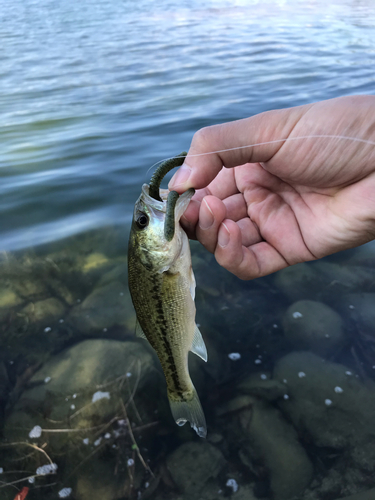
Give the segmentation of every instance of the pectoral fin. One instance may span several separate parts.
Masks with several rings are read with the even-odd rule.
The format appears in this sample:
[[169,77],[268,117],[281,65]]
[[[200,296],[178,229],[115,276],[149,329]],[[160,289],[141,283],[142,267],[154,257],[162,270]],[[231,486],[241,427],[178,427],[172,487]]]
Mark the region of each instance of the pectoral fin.
[[137,318],[136,323],[135,333],[138,338],[142,338],[147,340],[147,338]]
[[195,326],[194,336],[191,349],[192,350],[190,351],[194,353],[206,362],[207,362],[207,350],[203,339],[201,333],[198,328],[196,324]]

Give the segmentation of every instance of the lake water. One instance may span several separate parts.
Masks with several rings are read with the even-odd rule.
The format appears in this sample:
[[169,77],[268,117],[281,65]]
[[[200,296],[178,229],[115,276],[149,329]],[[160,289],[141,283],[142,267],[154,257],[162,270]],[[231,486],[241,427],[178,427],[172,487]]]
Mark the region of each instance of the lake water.
[[[375,4],[369,0],[321,1],[278,1],[222,0],[197,2],[153,1],[2,0],[0,12],[0,242],[0,422],[3,429],[0,451],[0,499],[13,500],[19,491],[29,500],[62,498],[116,500],[136,498],[213,500],[231,496],[240,500],[259,498],[282,500],[337,500],[375,487],[374,375],[375,357],[373,301],[375,297],[374,249],[371,245],[245,284],[219,268],[198,244],[192,243],[193,264],[197,279],[197,318],[208,347],[209,361],[206,366],[191,358],[191,371],[208,419],[208,439],[203,443],[187,428],[177,428],[170,417],[163,378],[151,351],[133,337],[135,320],[127,288],[126,247],[134,203],[153,163],[188,149],[193,133],[203,126],[239,119],[262,112],[347,95],[375,93]],[[324,338],[308,349],[297,337],[301,331]],[[227,356],[235,352],[242,357],[236,362]],[[37,469],[52,463],[50,470]]]

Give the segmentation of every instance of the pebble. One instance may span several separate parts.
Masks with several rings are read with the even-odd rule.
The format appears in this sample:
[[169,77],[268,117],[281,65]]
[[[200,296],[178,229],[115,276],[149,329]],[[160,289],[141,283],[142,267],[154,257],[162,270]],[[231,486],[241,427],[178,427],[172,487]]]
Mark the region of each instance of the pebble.
[[73,403],[70,407],[71,410],[74,410],[75,409],[75,405]]
[[307,375],[303,372],[299,372],[298,375],[299,378],[302,378],[306,376]]
[[134,465],[134,460],[132,459],[128,459],[127,463],[128,467],[130,467]]
[[326,406],[328,406],[332,405],[332,400],[328,399],[326,399],[325,402]]
[[283,398],[285,399],[283,400],[288,400],[289,399],[289,395],[288,394],[284,394]]
[[2,474],[4,472],[2,467],[0,467],[0,474]]
[[44,330],[45,333],[47,333],[51,331],[53,329],[50,327],[46,327]]
[[99,446],[100,442],[101,444],[102,439],[100,436],[94,443],[94,446]]
[[253,362],[256,364],[260,364],[263,362],[259,359],[257,359]]
[[108,431],[104,436],[105,439],[110,439],[111,437],[111,435]]
[[343,393],[343,389],[341,387],[337,386],[334,388],[334,391],[337,393]]
[[261,374],[260,377],[262,380],[266,380],[267,379],[267,375],[265,374]]
[[346,371],[345,374],[349,376],[353,375],[352,374],[352,372],[350,371]]
[[44,383],[46,383],[46,384],[50,382],[51,381],[51,377],[47,376],[49,377],[47,377],[44,379]]
[[89,438],[84,438],[83,440],[83,444],[88,445],[89,443]]

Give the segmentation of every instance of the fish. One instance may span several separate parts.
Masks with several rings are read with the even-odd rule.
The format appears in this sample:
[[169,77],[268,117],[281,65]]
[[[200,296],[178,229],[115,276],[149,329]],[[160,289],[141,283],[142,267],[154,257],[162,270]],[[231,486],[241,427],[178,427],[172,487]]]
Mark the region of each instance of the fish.
[[195,191],[191,189],[179,196],[176,192],[160,189],[160,182],[166,171],[178,165],[173,161],[166,165],[161,165],[155,173],[149,185],[143,184],[140,196],[135,204],[128,246],[128,279],[130,292],[137,318],[136,335],[147,340],[155,351],[160,361],[166,380],[168,397],[172,414],[177,425],[181,426],[188,422],[200,437],[206,438],[207,428],[204,413],[196,390],[191,380],[188,365],[188,356],[189,350],[207,362],[207,350],[201,334],[195,322],[196,309],[194,300],[196,283],[192,267],[189,239],[179,223]]

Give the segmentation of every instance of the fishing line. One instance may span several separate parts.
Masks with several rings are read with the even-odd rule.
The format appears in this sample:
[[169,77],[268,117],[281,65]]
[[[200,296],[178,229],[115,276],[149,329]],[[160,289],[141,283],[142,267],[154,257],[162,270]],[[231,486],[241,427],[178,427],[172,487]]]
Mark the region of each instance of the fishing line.
[[[314,134],[315,135],[302,136],[290,137],[282,139],[279,139],[268,141],[241,146],[225,149],[203,153],[193,154],[189,154],[189,157],[196,157],[226,152],[243,149],[265,145],[274,144],[283,142],[301,140],[313,138],[325,138],[332,139],[349,140],[355,142],[363,143],[375,146],[375,141],[367,140],[354,137],[338,135],[334,135]],[[152,165],[147,171],[147,173],[153,168],[164,161],[169,160],[175,158],[182,158],[182,156],[176,156],[168,158],[159,161]]]

